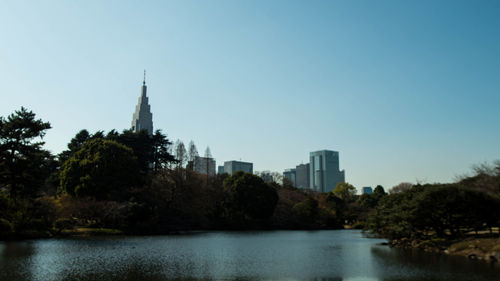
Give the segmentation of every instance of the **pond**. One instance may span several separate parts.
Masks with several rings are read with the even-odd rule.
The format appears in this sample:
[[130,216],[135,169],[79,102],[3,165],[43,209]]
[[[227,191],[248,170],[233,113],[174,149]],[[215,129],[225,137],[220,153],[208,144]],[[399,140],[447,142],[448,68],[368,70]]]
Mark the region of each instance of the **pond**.
[[329,280],[335,281],[428,280],[500,280],[500,268],[496,265],[491,265],[481,261],[472,261],[465,258],[426,253],[414,250],[400,250],[378,245],[385,240],[365,238],[359,230],[339,230],[335,231],[277,231],[255,232],[201,232],[178,235],[127,237],[104,237],[34,240],[10,242],[0,242],[0,281],[61,280],[128,280],[132,281],[143,280],[161,281],[166,280]]

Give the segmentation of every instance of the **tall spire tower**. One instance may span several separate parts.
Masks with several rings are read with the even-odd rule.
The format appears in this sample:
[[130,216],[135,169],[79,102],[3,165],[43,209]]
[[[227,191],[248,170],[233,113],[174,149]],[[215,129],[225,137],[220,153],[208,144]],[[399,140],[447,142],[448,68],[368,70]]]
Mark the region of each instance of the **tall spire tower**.
[[145,81],[146,76],[146,72],[144,69],[144,78],[141,92],[136,109],[133,115],[132,126],[132,132],[138,132],[142,130],[146,130],[151,136],[153,133],[153,126],[151,109],[149,103],[147,95],[147,87]]

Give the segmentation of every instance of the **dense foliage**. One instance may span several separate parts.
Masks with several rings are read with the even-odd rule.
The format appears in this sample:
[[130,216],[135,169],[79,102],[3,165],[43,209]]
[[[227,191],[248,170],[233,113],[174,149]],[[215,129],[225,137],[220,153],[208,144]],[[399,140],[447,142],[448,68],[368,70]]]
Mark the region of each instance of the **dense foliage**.
[[137,159],[131,149],[114,141],[101,139],[93,139],[84,143],[80,149],[64,162],[61,168],[60,179],[60,192],[65,192],[71,195],[79,197],[91,197],[99,199],[115,199],[122,198],[123,194],[128,188],[139,184],[139,168],[137,163]]
[[[356,188],[348,183],[339,183],[332,192],[322,193],[297,189],[288,181],[278,182],[280,177],[264,174],[260,176],[239,172],[232,175],[201,175],[193,172],[193,160],[199,153],[191,140],[187,150],[182,142],[177,139],[175,146],[160,130],[151,135],[144,131],[136,133],[129,130],[91,133],[86,130],[79,131],[68,143],[68,148],[56,157],[43,149],[43,137],[51,125],[36,118],[34,113],[22,108],[6,118],[0,117],[0,238],[38,237],[78,233],[85,230],[133,233],[165,233],[182,230],[209,229],[330,229],[341,228],[346,224],[359,228],[364,226],[374,232],[389,238],[432,236],[445,237],[458,237],[469,231],[487,230],[499,225],[500,163],[492,167],[483,165],[475,168],[475,175],[463,178],[455,184],[417,185],[403,183],[391,189],[387,195],[382,186],[377,186],[371,194],[356,195]],[[211,156],[208,147],[205,156]]]
[[22,197],[33,196],[37,193],[37,189],[44,184],[45,179],[48,175],[52,159],[50,153],[42,148],[44,142],[40,140],[44,137],[46,130],[50,129],[50,124],[39,119],[35,119],[35,114],[23,108],[7,117],[7,119],[0,117],[0,188],[7,190],[12,197]]
[[429,236],[436,236],[442,238],[454,238],[463,236],[466,232],[488,229],[500,225],[500,199],[482,191],[458,184],[450,184],[442,185],[436,184],[434,185],[418,185],[406,190],[388,195],[379,203],[374,214],[369,219],[368,228],[374,232],[391,239],[408,238],[420,239]]
[[[282,185],[272,181],[264,182],[260,176],[239,172],[232,176],[225,175],[209,176],[195,173],[189,164],[198,154],[193,142],[189,143],[189,154],[180,140],[173,148],[171,141],[159,130],[150,136],[144,131],[136,133],[129,130],[91,133],[81,129],[69,142],[66,150],[55,157],[43,149],[42,138],[50,125],[36,118],[34,113],[23,108],[6,118],[0,118],[1,131],[0,186],[0,237],[17,237],[50,236],[81,231],[83,229],[117,229],[129,233],[163,233],[180,230],[203,229],[295,229],[340,228],[348,211],[339,209],[346,207],[348,203],[334,195],[309,192],[297,189],[286,183]],[[332,204],[332,198],[343,203]],[[205,154],[211,156],[208,147]]]
[[236,220],[243,225],[247,221],[268,219],[272,216],[278,200],[278,195],[276,190],[272,187],[266,184],[260,177],[239,171],[234,174],[234,175],[225,179],[223,183],[223,187],[226,194],[226,206],[228,215],[234,220]]

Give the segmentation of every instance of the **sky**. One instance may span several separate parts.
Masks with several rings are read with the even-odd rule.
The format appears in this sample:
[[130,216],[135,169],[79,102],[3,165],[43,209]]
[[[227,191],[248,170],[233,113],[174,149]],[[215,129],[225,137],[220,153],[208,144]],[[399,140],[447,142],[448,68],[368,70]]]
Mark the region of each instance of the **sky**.
[[201,155],[208,145],[218,165],[229,160],[253,161],[255,171],[281,171],[309,161],[309,152],[324,149],[340,151],[340,168],[346,170],[346,181],[357,187],[382,185],[387,189],[401,182],[424,183],[449,182],[469,172],[472,165],[500,160],[500,1],[367,1],[231,1],[4,1],[0,1],[0,116],[7,116],[24,105],[53,126],[45,136],[45,147],[54,153],[61,152],[73,136],[83,128],[91,132],[129,129],[140,92],[144,68],[155,129],[161,129],[171,140],[194,141]]

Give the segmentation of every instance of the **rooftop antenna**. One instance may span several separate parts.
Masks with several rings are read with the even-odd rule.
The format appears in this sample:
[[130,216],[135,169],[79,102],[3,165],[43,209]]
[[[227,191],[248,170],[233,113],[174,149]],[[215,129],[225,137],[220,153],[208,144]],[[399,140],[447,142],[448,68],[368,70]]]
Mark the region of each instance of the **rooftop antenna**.
[[143,85],[145,85],[146,69],[145,71],[144,69],[144,76]]

